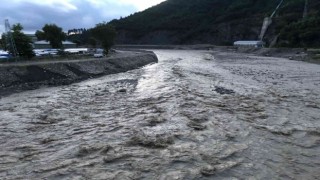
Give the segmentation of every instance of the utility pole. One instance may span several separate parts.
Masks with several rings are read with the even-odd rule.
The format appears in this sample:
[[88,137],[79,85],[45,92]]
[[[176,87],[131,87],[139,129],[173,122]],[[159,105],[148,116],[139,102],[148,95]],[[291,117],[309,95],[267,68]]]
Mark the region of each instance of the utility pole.
[[13,56],[16,58],[20,57],[19,56],[15,43],[14,39],[12,35],[12,31],[10,26],[9,21],[7,18],[5,21],[5,25],[6,41],[6,46],[9,48],[7,49],[11,48]]
[[262,28],[259,36],[259,40],[262,41],[264,37],[264,36],[267,31],[269,27],[272,23],[272,18],[274,17],[281,6],[283,4],[284,0],[280,0],[280,1],[278,5],[271,15],[270,17],[266,17],[263,22]]
[[308,0],[305,0],[305,5],[303,15],[303,19],[307,17],[308,13]]
[[273,18],[278,10],[281,6],[284,0],[281,0],[280,2],[270,17],[271,18]]

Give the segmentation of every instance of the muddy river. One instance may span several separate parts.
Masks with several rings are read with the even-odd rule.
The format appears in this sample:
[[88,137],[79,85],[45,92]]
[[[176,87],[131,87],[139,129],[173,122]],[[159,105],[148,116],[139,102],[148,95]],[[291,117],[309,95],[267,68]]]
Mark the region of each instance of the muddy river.
[[124,73],[106,76],[66,86],[46,88],[15,94],[0,99],[0,179],[126,179],[158,179],[162,180],[183,179],[320,179],[320,65],[275,58],[232,53],[209,51],[155,50],[160,62],[142,68]]

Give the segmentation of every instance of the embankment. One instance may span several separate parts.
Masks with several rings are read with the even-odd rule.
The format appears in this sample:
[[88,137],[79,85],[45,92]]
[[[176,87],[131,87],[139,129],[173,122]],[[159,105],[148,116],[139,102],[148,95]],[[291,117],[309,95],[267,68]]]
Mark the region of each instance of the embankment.
[[120,51],[111,56],[112,57],[97,59],[76,60],[60,61],[36,62],[31,62],[8,64],[0,64],[0,97],[25,90],[35,89],[44,86],[52,86],[69,84],[83,80],[109,74],[119,73],[138,68],[148,64],[157,62],[158,60],[155,54],[151,52],[129,52]]

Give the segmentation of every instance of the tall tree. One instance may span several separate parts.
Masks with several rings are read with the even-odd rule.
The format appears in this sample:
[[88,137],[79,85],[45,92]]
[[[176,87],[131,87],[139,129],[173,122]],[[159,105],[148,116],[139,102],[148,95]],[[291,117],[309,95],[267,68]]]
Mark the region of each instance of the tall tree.
[[45,40],[46,39],[45,36],[44,32],[42,31],[37,30],[35,34],[38,40],[40,41],[41,40]]
[[0,49],[5,49],[3,48],[4,46],[3,37],[2,39],[1,37],[0,42]]
[[[19,56],[22,57],[29,59],[30,59],[35,56],[34,52],[33,51],[32,42],[31,38],[26,35],[22,32],[23,28],[23,27],[19,22],[18,24],[14,24],[12,27],[12,36],[15,42],[15,43]],[[10,53],[14,53],[12,51],[12,48],[8,47],[6,47],[7,51],[8,49]],[[4,35],[3,34],[2,38],[6,43],[6,36]]]
[[58,25],[52,24],[46,24],[42,29],[42,31],[38,31],[37,30],[36,35],[39,40],[45,40],[49,41],[52,48],[56,48],[58,49],[63,48],[62,41],[64,41],[66,39],[66,35],[63,31],[62,28],[57,26]]
[[96,25],[97,26],[91,29],[91,34],[94,39],[98,42],[100,43],[106,54],[108,54],[109,51],[112,46],[113,46],[116,35],[116,31],[114,27],[104,22],[105,23],[100,23]]

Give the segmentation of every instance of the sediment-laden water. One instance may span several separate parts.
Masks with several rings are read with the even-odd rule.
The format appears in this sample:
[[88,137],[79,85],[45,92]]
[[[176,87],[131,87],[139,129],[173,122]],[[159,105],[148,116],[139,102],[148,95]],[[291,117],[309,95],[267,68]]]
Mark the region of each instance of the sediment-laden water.
[[320,65],[311,64],[270,57],[259,57],[241,54],[207,51],[154,50],[159,59],[159,63],[125,73],[106,76],[71,85],[52,88],[47,88],[16,94],[0,99],[0,179],[166,179],[320,179]]

